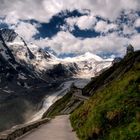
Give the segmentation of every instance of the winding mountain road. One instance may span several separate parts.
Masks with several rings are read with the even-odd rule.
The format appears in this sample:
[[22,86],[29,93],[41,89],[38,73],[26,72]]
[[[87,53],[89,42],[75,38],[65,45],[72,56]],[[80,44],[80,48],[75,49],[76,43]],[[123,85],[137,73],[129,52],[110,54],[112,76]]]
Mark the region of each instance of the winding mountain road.
[[37,129],[36,129],[30,133],[19,139],[20,140],[78,140],[78,139],[75,132],[72,131],[72,129],[69,119],[69,115],[61,115],[63,116],[58,116],[53,119],[48,123],[44,125],[43,125]]

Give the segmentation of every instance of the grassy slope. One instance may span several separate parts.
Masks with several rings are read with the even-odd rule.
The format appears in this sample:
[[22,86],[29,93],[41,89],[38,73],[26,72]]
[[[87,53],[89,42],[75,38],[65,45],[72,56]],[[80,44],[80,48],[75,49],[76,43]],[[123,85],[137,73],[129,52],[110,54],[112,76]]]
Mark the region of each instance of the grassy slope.
[[43,114],[43,118],[48,117],[53,117],[57,115],[60,115],[60,112],[64,109],[67,104],[71,99],[72,95],[72,91],[69,92],[62,98],[57,101],[51,106],[47,112]]
[[79,100],[78,98],[74,98],[73,96],[74,92],[76,95],[77,89],[76,87],[71,87],[70,91],[68,93],[58,100],[52,105],[51,106],[48,110],[44,113],[42,118],[51,117],[58,116],[56,115],[61,115],[70,114],[72,112],[82,104],[83,104],[83,101]]
[[[96,139],[105,140],[136,140],[140,139],[140,62],[135,60],[137,58],[140,56],[140,52],[138,52],[134,55],[130,56],[124,60],[119,64],[120,70],[121,68],[123,72],[123,68],[127,67],[127,63],[132,63],[132,66],[123,73],[121,75],[117,74],[115,78],[115,75],[113,80],[107,85],[95,91],[91,99],[88,101],[78,109],[71,115],[71,122],[78,135],[81,140],[92,140]],[[90,89],[92,85],[93,84],[88,84],[90,85]]]

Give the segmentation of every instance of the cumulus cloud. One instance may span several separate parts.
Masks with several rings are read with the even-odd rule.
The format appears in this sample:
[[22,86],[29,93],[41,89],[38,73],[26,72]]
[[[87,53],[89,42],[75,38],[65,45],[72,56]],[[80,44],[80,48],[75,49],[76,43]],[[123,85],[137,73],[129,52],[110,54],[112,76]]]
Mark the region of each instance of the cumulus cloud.
[[35,0],[11,0],[13,1],[9,0],[0,0],[0,7],[1,13],[0,11],[0,16],[2,16],[6,17],[12,15],[13,20],[15,19],[13,18],[18,19],[36,19],[40,21],[44,21],[48,19],[48,17],[44,15],[48,13],[45,13],[45,9],[43,3],[43,1]]
[[97,32],[104,32],[105,33],[109,31],[110,30],[116,30],[117,29],[117,25],[113,23],[108,24],[108,23],[104,21],[100,21],[96,24],[95,29]]
[[[73,35],[68,31],[62,31],[60,32],[52,38],[50,39],[48,38],[42,39],[35,41],[36,44],[42,47],[46,47],[46,45],[55,51],[57,54],[58,55],[65,53],[73,53],[79,55],[77,54],[82,54],[86,52],[91,52],[95,54],[114,54],[118,56],[123,56],[126,52],[126,46],[128,46],[128,44],[133,44],[136,50],[140,49],[140,34],[136,32],[132,29],[126,29],[122,31],[126,33],[135,33],[129,38],[130,37],[125,37],[117,32],[109,33],[103,36],[103,35],[91,38],[78,38]],[[108,24],[105,24],[105,30],[102,31],[108,31],[108,29],[110,29]],[[109,28],[106,28],[107,27]]]
[[130,40],[130,44],[133,44],[134,45],[136,50],[140,50],[140,34],[135,34],[137,35],[132,36]]
[[14,11],[15,18],[24,19],[36,19],[40,21],[46,22],[55,14],[63,10],[69,9],[67,10],[80,9],[78,10],[86,9],[90,10],[95,15],[101,16],[107,18],[114,19],[119,15],[121,11],[126,9],[139,10],[140,8],[140,4],[139,0],[103,0],[105,1],[99,0],[71,0],[69,1],[63,0],[20,0],[0,0],[0,7],[1,13],[0,11],[0,16],[6,16],[10,14]]
[[135,23],[135,27],[140,27],[140,18],[139,18],[135,21],[134,25]]
[[4,22],[7,24],[18,24],[19,20],[19,18],[15,11],[13,11],[9,13],[5,18]]
[[15,33],[16,32],[21,36],[27,41],[32,41],[33,40],[33,36],[37,34],[38,32],[37,28],[35,28],[39,25],[24,22],[20,22],[20,23],[13,27],[11,27],[15,29]]
[[92,15],[83,15],[85,16],[71,18],[67,18],[66,21],[69,26],[69,27],[72,31],[75,24],[77,26],[82,30],[86,30],[93,29],[94,26],[97,21],[96,17],[95,17]]
[[123,25],[123,34],[131,35],[132,34],[136,34],[138,32],[136,31],[134,26],[130,26],[130,27],[127,25]]
[[36,43],[37,45],[41,45],[40,44],[44,46],[44,42],[45,43],[54,50],[58,55],[62,53],[74,53],[81,54],[89,51],[90,52],[97,54],[101,54],[105,52],[108,53],[114,53],[123,55],[125,53],[125,49],[126,48],[122,47],[130,43],[129,42],[128,38],[121,37],[114,33],[110,34],[106,36],[101,36],[94,38],[90,38],[82,39],[74,37],[71,33],[62,31],[55,36],[51,39],[46,38],[46,39],[39,40],[39,43],[37,40]]
[[[134,27],[140,27],[140,22],[139,15],[135,12],[140,10],[140,0],[72,0],[68,1],[64,0],[8,0],[0,0],[0,23],[3,22],[7,24],[12,28],[20,35],[28,41],[32,41],[38,45],[43,47],[50,46],[58,55],[62,53],[75,53],[79,54],[88,51],[99,54],[105,52],[123,54],[125,50],[124,46],[130,43],[134,44],[138,49],[140,44],[139,40],[140,36],[138,32]],[[38,32],[37,28],[39,25],[28,23],[30,22],[24,22],[22,21],[33,19],[39,22],[48,23],[53,16],[58,13],[64,10],[68,10],[71,11],[76,9],[79,11],[84,13],[86,8],[87,15],[79,17],[75,17],[67,18],[66,21],[67,24],[62,26],[61,29],[64,31],[57,32],[59,33],[52,38],[47,38],[38,40],[34,40],[33,36],[37,34]],[[73,30],[74,25],[78,26],[82,30],[93,30],[102,34],[98,36],[91,38],[78,38],[71,34],[67,29]],[[125,12],[124,19],[129,19],[126,21],[121,21],[120,15],[123,10],[124,14]],[[126,38],[125,34],[129,34],[130,36]],[[103,19],[105,20],[99,20],[99,18]],[[114,32],[109,33],[110,30]],[[105,33],[104,35],[101,33]]]

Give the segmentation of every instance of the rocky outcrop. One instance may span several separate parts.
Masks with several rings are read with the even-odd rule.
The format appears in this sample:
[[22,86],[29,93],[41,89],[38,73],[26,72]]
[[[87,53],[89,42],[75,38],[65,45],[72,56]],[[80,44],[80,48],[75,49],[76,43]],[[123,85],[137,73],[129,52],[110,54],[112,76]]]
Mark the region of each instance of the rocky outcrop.
[[134,47],[130,44],[127,48],[126,53],[127,55],[133,53],[134,53]]

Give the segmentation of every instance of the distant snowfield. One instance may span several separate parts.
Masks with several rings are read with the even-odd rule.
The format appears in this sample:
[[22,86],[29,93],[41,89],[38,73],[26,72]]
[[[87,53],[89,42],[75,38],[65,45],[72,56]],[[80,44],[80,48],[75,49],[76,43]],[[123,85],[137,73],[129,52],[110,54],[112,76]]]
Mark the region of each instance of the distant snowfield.
[[47,95],[44,99],[42,109],[31,117],[28,121],[28,122],[32,122],[42,118],[42,115],[48,110],[51,105],[59,99],[63,97],[70,89],[71,86],[74,82],[74,85],[78,87],[78,88],[82,88],[91,80],[89,79],[72,79],[74,80],[67,81],[63,83],[58,87],[61,89],[55,92],[51,93],[51,95]]

